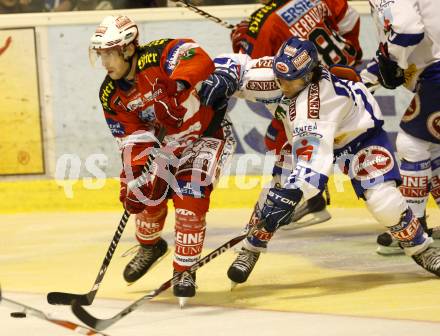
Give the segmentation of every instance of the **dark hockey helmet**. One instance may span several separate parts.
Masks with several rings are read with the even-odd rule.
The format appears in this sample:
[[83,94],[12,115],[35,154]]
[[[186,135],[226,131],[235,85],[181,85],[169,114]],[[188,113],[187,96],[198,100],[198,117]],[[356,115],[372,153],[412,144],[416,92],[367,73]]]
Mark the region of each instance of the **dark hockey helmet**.
[[294,37],[291,37],[282,45],[274,57],[273,66],[273,70],[277,78],[281,78],[287,80],[293,80],[303,78],[308,82],[312,75],[314,69],[319,64],[318,53],[313,43],[307,40]]

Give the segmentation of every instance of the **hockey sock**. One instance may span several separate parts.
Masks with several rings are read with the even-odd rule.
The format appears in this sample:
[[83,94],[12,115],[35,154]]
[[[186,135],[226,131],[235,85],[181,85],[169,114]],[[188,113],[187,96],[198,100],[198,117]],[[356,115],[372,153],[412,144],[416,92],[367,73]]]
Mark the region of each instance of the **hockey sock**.
[[430,192],[437,204],[439,208],[440,206],[440,156],[435,158],[431,161],[432,178],[431,181],[431,187]]
[[152,245],[156,243],[159,239],[164,226],[164,224],[167,214],[167,209],[166,205],[152,211],[151,209],[147,209],[140,213],[136,215],[136,238],[140,244],[147,245]]
[[429,185],[431,178],[431,160],[422,160],[424,161],[411,162],[402,159],[400,170],[403,183],[400,187],[400,191],[405,198],[408,204],[411,208],[416,217],[423,217],[425,210],[427,201],[429,194]]
[[175,210],[176,214],[175,237],[175,249],[173,265],[174,269],[179,272],[183,272],[199,260],[202,252],[205,235],[206,225],[205,213],[201,214],[197,214],[187,209],[178,208]]

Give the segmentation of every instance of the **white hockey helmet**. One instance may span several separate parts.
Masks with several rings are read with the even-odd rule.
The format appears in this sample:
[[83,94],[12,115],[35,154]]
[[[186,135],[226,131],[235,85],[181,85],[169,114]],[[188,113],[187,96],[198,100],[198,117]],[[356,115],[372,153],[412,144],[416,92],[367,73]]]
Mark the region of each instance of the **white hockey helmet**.
[[111,15],[104,18],[90,39],[90,49],[97,50],[108,49],[118,47],[122,49],[129,44],[134,42],[137,45],[138,34],[139,36],[138,28],[135,22],[126,16],[119,15],[115,16]]

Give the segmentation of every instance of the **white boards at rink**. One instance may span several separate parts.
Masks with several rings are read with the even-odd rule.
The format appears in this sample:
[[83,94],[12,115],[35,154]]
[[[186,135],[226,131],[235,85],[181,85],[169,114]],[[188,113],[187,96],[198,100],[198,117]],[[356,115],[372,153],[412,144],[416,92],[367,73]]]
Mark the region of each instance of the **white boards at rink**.
[[[96,26],[106,15],[120,13],[120,11],[89,11],[80,12],[21,14],[12,14],[0,15],[0,48],[5,45],[7,38],[23,28],[32,29],[34,33],[35,53],[17,53],[14,57],[14,62],[24,65],[29,57],[34,57],[37,65],[37,86],[34,90],[40,103],[38,112],[32,122],[21,124],[30,131],[23,130],[23,134],[37,133],[41,135],[41,161],[45,167],[37,167],[35,173],[54,178],[56,163],[65,155],[69,155],[86,167],[85,162],[98,161],[106,176],[119,176],[120,160],[116,144],[107,128],[98,97],[99,87],[105,75],[103,70],[92,68],[88,60],[88,42]],[[213,58],[219,54],[232,51],[228,29],[184,8],[173,7],[141,10],[126,10],[122,12],[132,17],[140,25],[140,43],[167,37],[174,38],[182,37],[195,39]],[[264,152],[263,137],[268,124],[270,115],[263,105],[234,100],[230,102],[229,114],[233,122],[238,142],[236,161],[242,155],[254,154],[248,164],[244,173],[253,174],[270,174],[270,165],[264,165]],[[386,117],[386,128],[393,136],[398,129],[399,120],[413,95],[404,89],[393,91],[381,89],[375,94]],[[368,1],[351,1],[350,4],[361,13],[361,42],[364,52],[364,61],[374,56],[377,45],[376,32],[369,14]],[[233,5],[200,7],[215,16],[234,24],[252,13],[259,5]],[[11,166],[6,174],[0,171],[0,179],[7,175],[17,175],[22,174],[19,158],[15,167]],[[26,162],[16,141],[12,139],[9,150],[16,151],[10,155],[21,158],[22,162]],[[0,65],[3,69],[2,60],[20,44],[19,40],[12,39],[8,49],[0,57]],[[93,172],[83,167],[79,172],[80,176],[93,176]],[[25,91],[18,84],[15,89],[15,96],[25,95]],[[4,114],[0,115],[0,125],[5,125]],[[13,75],[9,75],[8,80],[13,82]],[[16,104],[20,108],[20,98]]]

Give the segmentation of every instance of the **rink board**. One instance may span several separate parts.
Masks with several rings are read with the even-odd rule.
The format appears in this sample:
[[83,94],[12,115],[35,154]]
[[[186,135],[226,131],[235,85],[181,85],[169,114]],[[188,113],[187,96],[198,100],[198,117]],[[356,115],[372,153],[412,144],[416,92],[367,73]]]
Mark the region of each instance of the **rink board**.
[[43,145],[39,99],[38,77],[36,54],[35,31],[32,27],[25,29],[0,29],[0,149],[0,175],[43,174],[44,172]]

